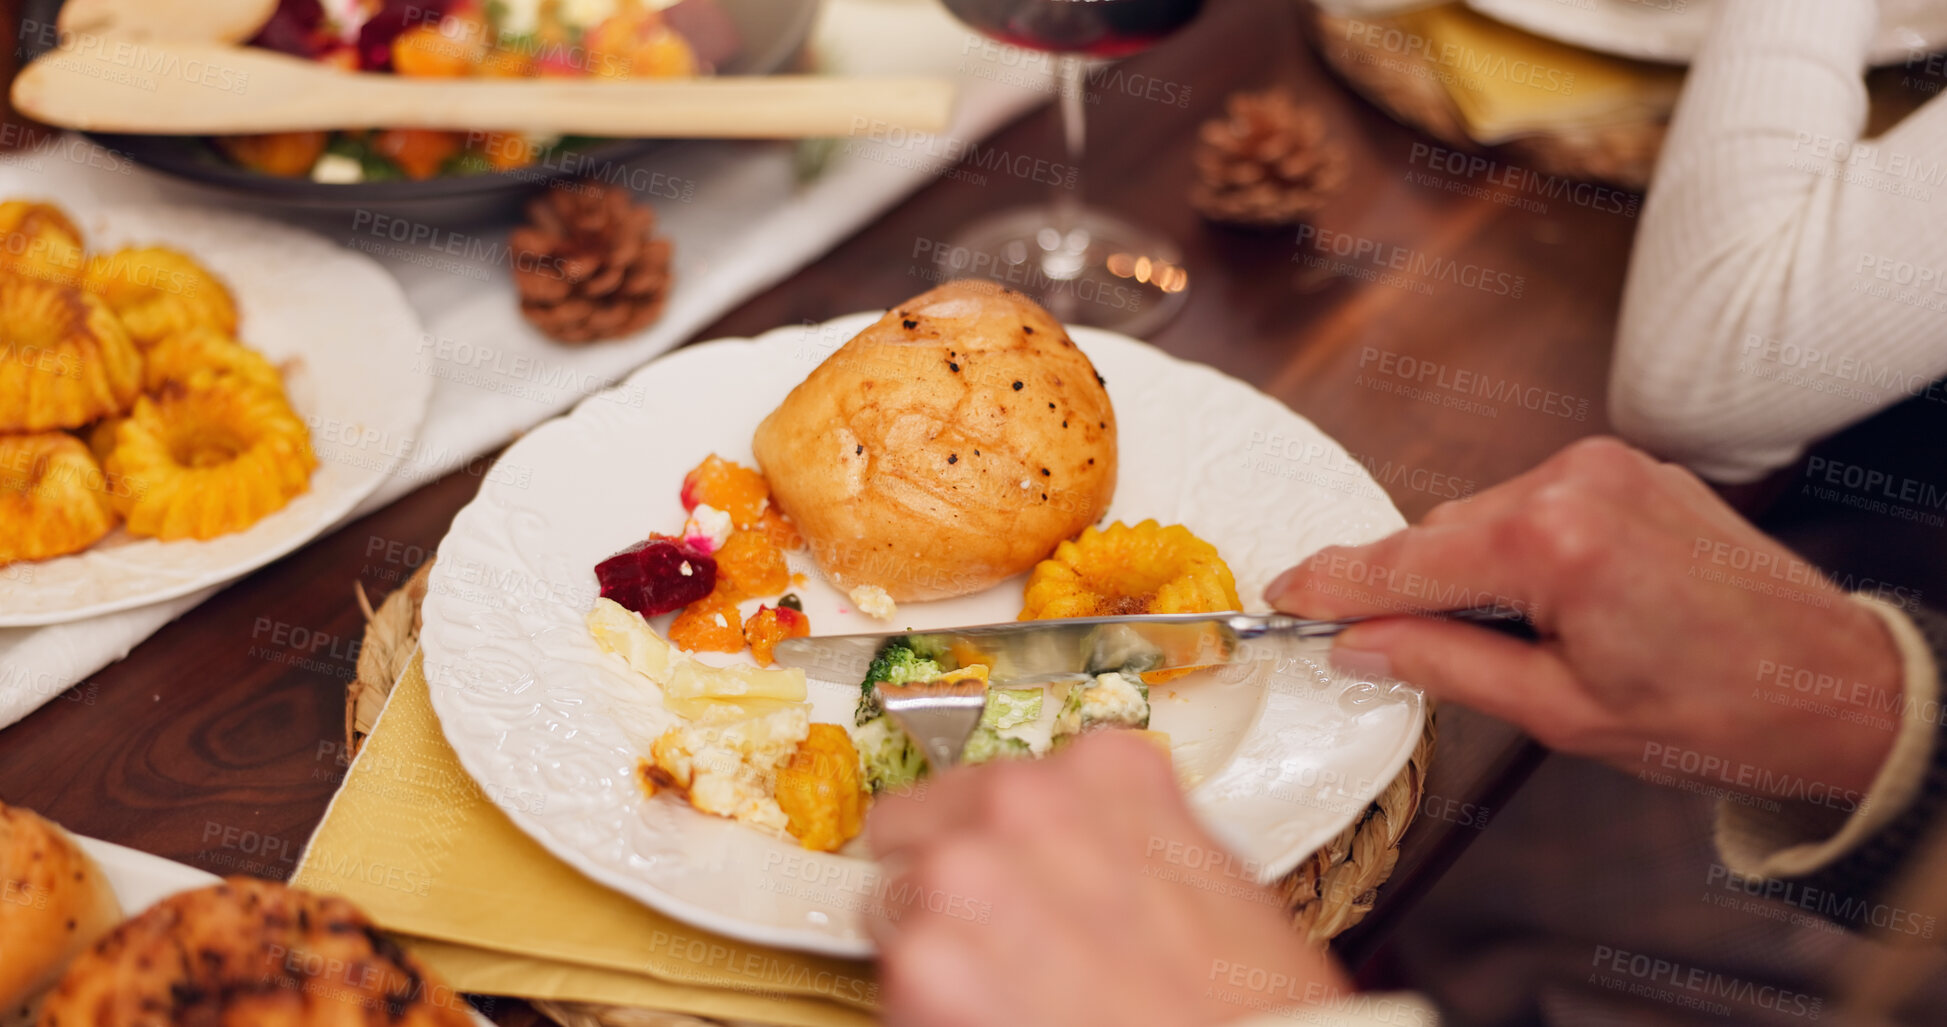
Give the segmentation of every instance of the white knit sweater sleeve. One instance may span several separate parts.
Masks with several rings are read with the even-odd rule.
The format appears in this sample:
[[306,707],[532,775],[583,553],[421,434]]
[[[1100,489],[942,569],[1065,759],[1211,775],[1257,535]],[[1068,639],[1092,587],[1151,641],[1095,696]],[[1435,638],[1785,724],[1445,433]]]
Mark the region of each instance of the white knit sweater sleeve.
[[[1935,97],[1877,141],[1858,142],[1865,120],[1864,58],[1878,17],[1873,0],[1724,0],[1709,39],[1690,72],[1643,210],[1627,283],[1609,395],[1611,421],[1625,438],[1722,482],[1749,482],[1795,460],[1809,443],[1910,396],[1925,394],[1947,403],[1947,388],[1933,383],[1947,373],[1947,105]],[[1935,69],[1928,80],[1947,88],[1947,75]]]

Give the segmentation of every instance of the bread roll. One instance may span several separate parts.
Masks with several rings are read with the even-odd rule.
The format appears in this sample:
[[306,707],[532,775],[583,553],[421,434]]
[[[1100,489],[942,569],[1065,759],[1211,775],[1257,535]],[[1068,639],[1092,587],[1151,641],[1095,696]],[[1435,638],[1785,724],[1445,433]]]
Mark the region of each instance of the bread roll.
[[75,961],[43,1006],[40,1027],[156,1027],[160,1025],[385,1025],[389,1027],[466,1027],[470,1022],[463,999],[385,935],[348,901],[258,879],[233,877],[221,884],[172,896],[127,921]]
[[64,829],[29,810],[0,805],[0,1023],[31,1022],[31,1001],[57,981],[68,962],[122,919],[113,891],[101,871]]
[[758,427],[752,446],[777,503],[794,520],[827,578],[848,594],[880,587],[895,601],[923,601],[980,591],[1029,568],[1108,509],[1116,481],[1116,421],[1104,383],[1058,321],[1027,297],[984,280],[954,281],[900,304],[821,363]]

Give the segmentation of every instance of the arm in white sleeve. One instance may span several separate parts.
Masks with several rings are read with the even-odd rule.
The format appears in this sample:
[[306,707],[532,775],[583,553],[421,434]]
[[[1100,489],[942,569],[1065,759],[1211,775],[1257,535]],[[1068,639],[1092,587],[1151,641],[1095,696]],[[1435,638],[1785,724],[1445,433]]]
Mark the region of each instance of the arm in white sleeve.
[[1626,287],[1609,398],[1611,419],[1622,436],[1725,483],[1754,480],[1798,458],[1807,444],[1913,395],[1947,396],[1931,383],[1947,373],[1947,105],[1935,98],[1876,142],[1859,143],[1868,107],[1862,69],[1878,15],[1872,0],[1727,0],[1685,84],[1643,212]]

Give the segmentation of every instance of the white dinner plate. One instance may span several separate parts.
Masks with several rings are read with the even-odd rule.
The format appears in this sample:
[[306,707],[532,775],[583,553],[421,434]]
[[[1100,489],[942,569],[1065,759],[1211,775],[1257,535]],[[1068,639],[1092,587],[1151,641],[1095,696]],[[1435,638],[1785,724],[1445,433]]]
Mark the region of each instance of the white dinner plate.
[[[754,427],[822,358],[878,316],[860,315],[685,348],[643,367],[617,392],[597,396],[521,438],[503,457],[529,473],[489,479],[440,545],[424,608],[423,650],[433,706],[461,763],[520,828],[584,875],[672,916],[742,940],[837,955],[870,953],[860,916],[882,897],[883,881],[871,862],[853,855],[813,853],[745,825],[701,814],[674,797],[644,798],[632,770],[655,738],[675,721],[652,686],[595,645],[583,623],[597,590],[592,565],[654,530],[675,531],[684,519],[678,496],[683,473],[711,452],[749,464]],[[1404,526],[1400,514],[1359,464],[1303,417],[1241,382],[1120,335],[1077,327],[1071,335],[1104,376],[1118,415],[1120,474],[1109,519],[1183,524],[1220,549],[1249,608],[1275,574],[1322,545],[1373,540]],[[1288,870],[1353,820],[1398,772],[1421,735],[1424,713],[1419,693],[1393,682],[1351,682],[1288,653],[1237,671],[1192,676],[1154,689],[1152,726],[1171,735],[1176,765],[1200,817],[1240,858],[1228,865],[1240,881],[1272,878]],[[1017,578],[980,594],[899,608],[896,626],[922,628],[1012,620],[1020,610],[1023,582]],[[809,585],[798,589],[815,635],[888,629],[858,612],[807,565]],[[850,724],[859,683],[812,681],[813,720]]]
[[[1715,7],[1713,0],[1465,0],[1470,7],[1503,22],[1555,40],[1620,56],[1669,63],[1688,63],[1697,54],[1712,23]],[[1869,60],[1876,65],[1897,64],[1929,53],[1947,42],[1947,7],[1934,0],[1880,0],[1880,22],[1869,49]]]
[[102,870],[125,916],[133,917],[157,902],[172,895],[218,883],[222,879],[208,872],[139,850],[89,837],[76,835],[75,840]]
[[[395,279],[374,261],[309,232],[263,219],[220,210],[161,205],[105,207],[62,197],[61,202],[82,228],[90,253],[154,244],[183,251],[224,279],[237,300],[241,340],[283,369],[290,401],[309,427],[319,464],[306,493],[244,531],[205,541],[138,539],[120,528],[86,551],[55,559],[0,567],[0,628],[66,622],[157,602],[237,578],[295,549],[333,526],[385,480],[411,448],[430,395],[431,378],[412,369],[422,330]],[[43,175],[10,170],[0,176],[0,198],[30,198],[48,195]]]

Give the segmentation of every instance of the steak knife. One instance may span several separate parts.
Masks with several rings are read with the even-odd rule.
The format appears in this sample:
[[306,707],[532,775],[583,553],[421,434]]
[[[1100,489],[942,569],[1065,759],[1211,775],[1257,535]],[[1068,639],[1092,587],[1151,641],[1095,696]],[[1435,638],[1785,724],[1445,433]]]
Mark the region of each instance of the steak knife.
[[[1175,668],[1215,666],[1255,658],[1245,643],[1257,640],[1323,644],[1347,628],[1374,617],[1314,621],[1280,614],[1169,614],[1020,621],[965,627],[786,639],[775,646],[776,663],[804,669],[809,677],[848,684],[863,681],[873,660],[888,643],[901,641],[950,668],[985,663],[991,681],[1011,687],[1031,687],[1119,669],[1143,672]],[[1421,614],[1473,624],[1526,640],[1537,638],[1534,628],[1519,611],[1503,607],[1479,607]]]

